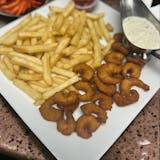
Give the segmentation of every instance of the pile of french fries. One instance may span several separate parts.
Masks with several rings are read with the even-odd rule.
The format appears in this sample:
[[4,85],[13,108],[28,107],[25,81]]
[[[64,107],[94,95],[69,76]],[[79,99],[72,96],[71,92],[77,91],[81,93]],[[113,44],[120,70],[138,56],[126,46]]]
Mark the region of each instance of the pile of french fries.
[[[35,100],[34,105],[40,105],[48,98],[57,92],[65,89],[67,91],[76,90],[73,85],[76,82],[80,80],[79,75],[75,74],[72,69],[77,63],[86,63],[95,68],[99,66],[105,54],[108,53],[114,40],[110,35],[110,33],[113,29],[109,23],[106,25],[103,19],[104,15],[103,13],[95,14],[76,10],[74,2],[69,2],[64,8],[60,8],[53,6],[48,7],[50,11],[47,16],[47,18],[37,13],[28,15],[16,26],[0,37],[0,69],[9,80],[12,80],[15,85]],[[99,43],[102,38],[108,43],[103,44]]]

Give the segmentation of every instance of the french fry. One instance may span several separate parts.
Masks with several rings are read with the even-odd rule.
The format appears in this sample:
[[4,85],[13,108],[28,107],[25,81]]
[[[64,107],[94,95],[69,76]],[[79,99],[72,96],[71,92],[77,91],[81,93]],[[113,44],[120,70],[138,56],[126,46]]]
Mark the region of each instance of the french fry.
[[60,91],[66,88],[71,85],[80,80],[78,76],[76,74],[75,76],[69,79],[62,84],[56,87],[52,88],[44,93],[43,96],[44,99],[46,99],[55,94],[55,93]]
[[8,69],[12,72],[14,72],[13,64],[11,62],[10,58],[6,56],[5,57],[4,55],[3,60]]
[[82,33],[82,35],[78,45],[78,49],[79,48],[83,47],[88,44],[91,38],[91,37],[87,28],[85,28]]
[[94,21],[94,27],[99,38],[101,38],[103,35],[102,30],[100,28],[98,21]]
[[63,10],[63,13],[62,13],[64,17],[70,16],[69,15],[73,10],[75,6],[75,3],[71,1],[72,2],[69,2]]
[[19,72],[19,75],[18,73],[17,78],[22,80],[29,81],[34,81],[41,80],[43,78],[42,75],[43,74],[38,74],[36,73],[32,74]]
[[43,75],[44,80],[48,85],[52,85],[51,71],[50,64],[50,57],[48,53],[45,53],[43,57],[42,57]]
[[64,17],[64,16],[60,14],[57,18],[54,24],[53,29],[54,31],[58,31],[61,27],[63,25]]
[[59,44],[56,49],[54,54],[55,55],[51,57],[51,63],[50,61],[52,68],[54,66],[59,59],[63,54],[63,52],[62,52],[64,48],[66,48],[69,43],[70,39],[71,38],[64,38]]
[[12,50],[13,52],[13,48],[9,47],[2,47],[4,46],[0,47],[0,54],[4,55],[9,54]]
[[104,37],[105,38],[107,42],[109,42],[111,38],[109,32],[105,26],[104,20],[101,18],[99,20],[99,25]]
[[19,88],[23,91],[28,95],[34,99],[34,100],[38,100],[42,98],[42,97],[41,93],[37,91],[32,88],[25,82],[21,80],[17,79],[13,79],[13,84]]
[[39,99],[35,101],[34,104],[35,106],[39,106],[43,104],[45,100],[43,99]]
[[77,46],[77,45],[79,41],[84,27],[86,19],[86,12],[84,11],[83,10],[80,16],[80,21],[81,21],[78,32],[77,32],[73,38],[72,37],[71,44],[76,46]]
[[53,50],[57,45],[57,43],[52,43],[54,44],[41,45],[27,46],[18,46],[14,45],[13,47],[16,51],[30,54],[36,54],[42,52],[49,52]]
[[18,33],[18,37],[23,38],[38,38],[43,36],[43,33],[41,32],[37,32],[33,31],[31,32],[27,31],[29,32],[23,31]]
[[22,28],[28,24],[31,20],[31,15],[26,16],[17,26],[16,26],[10,30],[2,36],[0,38],[0,44],[7,44],[6,40],[11,36],[14,35],[16,36],[13,36],[17,38],[17,32]]
[[9,80],[14,80],[12,79],[16,78],[16,74],[8,69],[4,62],[1,60],[0,61],[0,68],[3,73]]
[[56,13],[62,13],[64,9],[59,7],[53,6],[49,6],[49,10]]
[[56,67],[53,67],[52,70],[52,72],[58,74],[58,75],[62,75],[70,78],[74,76],[76,74],[74,72],[60,68]]
[[87,22],[88,26],[90,29],[92,39],[94,43],[94,67],[98,67],[101,63],[102,58],[100,44],[99,45],[99,40],[96,34],[96,32],[94,28],[94,25],[92,21],[88,19]]
[[98,20],[96,19],[103,18],[104,17],[104,13],[95,14],[93,13],[87,13],[87,18],[89,18],[93,20]]
[[13,57],[11,60],[13,64],[19,65],[26,68],[30,69],[38,73],[42,73],[43,71],[43,70],[42,66],[32,62],[33,61],[29,61],[25,59],[17,57]]
[[39,65],[43,65],[42,64],[41,60],[37,58],[34,56],[24,54],[13,51],[8,54],[9,56],[22,58],[28,61],[30,61]]

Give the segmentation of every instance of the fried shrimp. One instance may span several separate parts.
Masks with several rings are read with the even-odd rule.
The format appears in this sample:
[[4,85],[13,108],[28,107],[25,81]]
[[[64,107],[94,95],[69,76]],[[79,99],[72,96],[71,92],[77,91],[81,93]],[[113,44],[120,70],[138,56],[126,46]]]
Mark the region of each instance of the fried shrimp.
[[125,106],[133,103],[137,101],[138,101],[139,97],[139,95],[137,91],[135,90],[130,90],[130,93],[126,95],[127,94],[124,94],[116,92],[113,97],[113,98],[115,102],[118,106]]
[[109,96],[112,96],[116,91],[116,85],[103,83],[98,77],[96,74],[93,79],[94,82],[98,90],[104,93]]
[[52,105],[56,104],[55,101],[54,96],[51,97],[44,102],[40,107],[39,110],[43,118],[49,121],[56,121],[60,119],[62,115],[63,111],[62,113],[62,110],[58,109],[53,107]]
[[74,91],[67,92],[61,91],[56,93],[55,92],[54,98],[56,103],[60,106],[66,106],[74,104],[78,102],[79,101],[78,94]]
[[80,90],[85,92],[85,94],[79,94],[79,100],[84,101],[90,101],[92,98],[95,92],[90,83],[88,82],[80,81],[74,84],[74,85],[76,89]]
[[129,56],[127,58],[126,56],[126,61],[129,62],[139,65],[141,68],[145,65],[145,62],[142,60],[141,59]]
[[96,118],[94,116],[90,115],[82,115],[82,117],[81,115],[77,121],[76,126],[76,131],[77,135],[83,138],[90,138],[92,136],[92,132],[96,131],[99,126],[100,126],[100,122],[98,122]]
[[105,83],[112,84],[116,84],[120,82],[121,82],[122,78],[122,76],[120,74],[121,70],[121,66],[111,63],[106,63],[108,64],[104,64],[100,66],[97,70],[97,74],[101,81]]
[[122,53],[113,51],[113,52],[110,53],[106,55],[104,59],[105,59],[106,62],[112,63],[120,65],[123,63],[124,57],[125,57]]
[[115,33],[113,37],[115,41],[116,42],[122,42],[123,36],[123,34],[121,33],[116,33],[116,35]]
[[113,97],[105,96],[107,95],[100,93],[96,93],[98,94],[95,94],[92,100],[92,101],[96,103],[97,101],[98,103],[98,104],[102,109],[107,110],[111,110],[113,101],[112,98]]
[[63,134],[65,135],[69,135],[73,132],[75,131],[76,123],[76,121],[75,121],[73,116],[71,112],[67,112],[65,113],[66,115],[66,119],[64,119],[64,116],[60,116],[62,117],[57,121],[57,130]]
[[73,71],[80,74],[82,78],[83,81],[90,81],[92,78],[94,74],[94,72],[92,68],[88,65],[85,63],[81,63],[77,64],[75,67],[74,65]]
[[128,77],[139,78],[141,73],[141,67],[138,65],[134,63],[128,62],[127,63],[126,62],[122,68],[122,74],[124,77]]
[[141,88],[145,90],[145,91],[149,90],[149,86],[142,81],[136,78],[127,78],[123,80],[122,81],[120,84],[120,90],[122,94],[129,95],[130,94],[130,90],[132,86],[136,86]]
[[97,105],[93,103],[88,103],[81,106],[81,108],[82,112],[86,115],[90,115],[95,114],[97,115],[97,120],[101,123],[105,123],[107,118],[107,113],[101,108]]
[[113,50],[119,52],[120,52],[125,55],[129,54],[128,53],[128,51],[121,42],[114,42],[111,47],[112,49]]

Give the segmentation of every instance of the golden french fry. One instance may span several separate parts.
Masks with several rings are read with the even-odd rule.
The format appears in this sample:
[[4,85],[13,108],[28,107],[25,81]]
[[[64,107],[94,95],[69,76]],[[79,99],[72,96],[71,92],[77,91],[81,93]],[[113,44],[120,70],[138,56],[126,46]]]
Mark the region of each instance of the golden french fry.
[[33,32],[29,31],[31,32],[27,31],[29,32],[23,31],[22,31],[18,33],[18,37],[23,38],[38,38],[42,37],[44,33],[40,32]]
[[52,85],[51,71],[50,64],[50,58],[49,53],[45,53],[43,57],[42,57],[43,75],[44,80],[48,85]]
[[35,106],[39,106],[43,104],[45,100],[43,99],[38,99],[40,100],[36,100],[34,103]]
[[0,61],[0,68],[3,73],[9,80],[14,80],[12,79],[16,78],[16,74],[8,69],[4,62],[1,60]]
[[104,56],[110,52],[112,44],[114,43],[114,39],[112,38],[104,48],[103,47],[102,53]]
[[4,55],[3,60],[8,69],[12,72],[14,72],[13,64],[12,63],[9,57],[5,56]]
[[100,19],[98,18],[103,18],[104,17],[104,13],[94,14],[96,13],[87,13],[87,18],[89,18],[95,20]]
[[7,39],[11,36],[15,34],[16,32],[16,38],[17,36],[17,32],[22,28],[28,24],[29,21],[30,23],[31,19],[31,15],[26,16],[17,26],[16,26],[7,32],[2,36],[0,38],[0,44],[7,44],[7,42],[5,42],[6,40]]
[[73,22],[71,19],[71,25],[70,25],[68,30],[67,31],[68,35],[73,36],[74,36],[79,29],[80,22],[79,18],[80,20],[80,18],[79,14],[74,14],[73,18]]
[[13,52],[13,48],[9,47],[2,47],[4,46],[0,47],[0,54],[4,55],[7,54],[9,54],[12,50]]
[[22,80],[17,79],[13,79],[13,84],[14,84],[28,95],[32,98],[36,100],[43,98],[42,97],[41,93],[37,91],[30,87],[27,83]]
[[24,42],[20,39],[19,38],[16,42],[16,45],[22,45],[23,43]]
[[30,69],[36,72],[41,73],[43,72],[43,70],[42,66],[32,62],[33,61],[29,61],[23,58],[15,57],[14,56],[11,60],[13,64],[19,65],[26,68]]
[[61,8],[54,6],[49,6],[49,10],[56,13],[62,13],[64,9],[62,8]]
[[34,81],[41,80],[43,78],[42,75],[43,74],[38,74],[36,73],[32,74],[19,72],[19,75],[18,73],[17,78],[23,80],[28,81],[29,80]]
[[73,18],[71,17],[67,18],[66,18],[59,32],[60,32],[60,34],[64,35],[71,24],[73,20]]
[[29,84],[30,87],[39,92],[42,93],[48,90],[46,89],[48,88],[44,88],[38,85],[34,84]]
[[70,16],[68,15],[73,11],[75,6],[74,2],[70,1],[72,2],[69,2],[63,10],[63,13],[62,13],[64,17]]
[[44,52],[49,52],[53,50],[57,45],[58,44],[55,43],[51,44],[41,45],[27,46],[18,46],[14,45],[13,47],[16,51],[21,52],[27,53],[30,54],[34,54]]
[[78,76],[76,74],[75,76],[69,79],[62,84],[56,87],[52,88],[44,93],[43,96],[44,99],[46,99],[55,94],[55,93],[60,91],[66,88],[71,85],[80,80]]
[[109,32],[105,26],[104,20],[101,18],[99,20],[99,24],[100,28],[103,33],[103,35],[107,42],[109,42],[111,38],[110,34],[109,33]]
[[86,19],[86,12],[84,11],[83,10],[80,16],[80,21],[81,21],[78,32],[77,32],[73,38],[72,37],[71,44],[76,46],[77,46],[77,45],[79,41],[84,27]]
[[71,38],[64,38],[58,45],[55,51],[54,56],[51,57],[51,63],[50,61],[52,68],[54,66],[59,59],[63,54],[63,52],[62,52],[64,48],[66,48],[69,43],[70,39]]
[[94,67],[98,67],[101,63],[102,59],[101,50],[98,37],[97,38],[96,32],[94,28],[94,25],[92,21],[88,19],[87,22],[88,26],[90,29],[92,39],[94,43]]
[[80,48],[88,44],[91,38],[90,34],[87,28],[85,28],[82,33],[82,35],[78,45],[78,48]]
[[30,46],[31,42],[30,43],[30,39],[25,39],[27,40],[24,40],[22,45],[25,46]]
[[13,51],[8,54],[9,55],[13,57],[17,57],[22,58],[28,61],[30,61],[39,65],[43,65],[42,64],[41,60],[37,58],[34,56],[24,54]]
[[58,31],[61,27],[63,24],[64,20],[64,16],[60,14],[60,16],[59,14],[54,24],[53,29],[54,31]]
[[100,39],[103,35],[103,34],[100,28],[98,21],[94,21],[94,27],[96,32],[99,38],[100,36]]
[[62,75],[70,78],[74,76],[76,74],[74,72],[60,68],[56,67],[53,67],[52,70],[52,72],[58,74],[58,75]]
[[66,48],[63,50],[63,54],[66,56],[68,56],[72,54],[76,51],[76,47],[75,46],[71,46],[70,44],[70,46]]

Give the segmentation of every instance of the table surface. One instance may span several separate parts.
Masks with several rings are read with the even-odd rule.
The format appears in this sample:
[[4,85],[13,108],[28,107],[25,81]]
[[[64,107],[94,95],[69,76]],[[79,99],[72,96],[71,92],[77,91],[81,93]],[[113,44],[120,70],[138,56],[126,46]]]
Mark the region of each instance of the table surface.
[[[159,147],[160,141],[159,137],[160,111],[160,88],[157,92],[131,124],[106,153],[102,156],[101,160],[159,160]],[[51,154],[22,121],[3,97],[0,94],[0,153],[2,153],[20,159],[45,160],[55,160],[56,158]],[[119,10],[119,0],[105,0],[105,2],[114,8]],[[11,20],[0,16],[0,25],[4,25]]]

